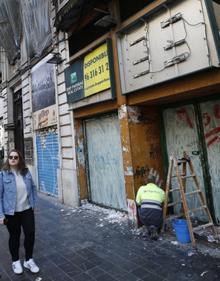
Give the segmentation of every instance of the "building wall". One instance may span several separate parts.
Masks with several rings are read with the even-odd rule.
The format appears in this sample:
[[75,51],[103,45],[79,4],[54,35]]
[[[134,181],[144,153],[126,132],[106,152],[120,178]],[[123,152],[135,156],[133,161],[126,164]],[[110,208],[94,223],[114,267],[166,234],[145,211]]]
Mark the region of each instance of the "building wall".
[[[57,125],[58,129],[60,152],[60,161],[59,184],[59,199],[67,205],[75,207],[79,204],[78,186],[77,179],[75,148],[73,117],[72,113],[69,109],[67,104],[66,89],[64,75],[64,70],[68,62],[69,56],[69,52],[67,40],[67,36],[64,32],[60,32],[57,34],[53,33],[53,39],[55,48],[54,50],[60,53],[63,62],[56,66],[56,97],[57,105],[58,123]],[[52,23],[55,18],[55,10],[53,10],[52,15]]]
[[[11,117],[13,113],[12,110],[11,105],[10,107],[7,105],[11,104],[10,105],[12,104],[12,98],[11,91],[10,91],[5,87],[2,91],[2,95],[4,96],[4,100],[3,107],[4,107],[3,120],[4,126],[9,123],[13,121]],[[5,130],[4,136],[6,149],[5,148],[6,155],[8,151],[14,147],[14,136],[12,131],[10,130]]]
[[[72,113],[67,110],[64,76],[64,70],[68,56],[68,43],[67,45],[65,34],[61,32],[56,32],[56,30],[53,26],[56,12],[52,3],[54,1],[50,1],[51,3],[50,9],[52,30],[53,34],[53,44],[47,49],[51,51],[60,52],[63,61],[60,65],[55,65],[56,73],[55,72],[56,106],[58,114],[58,119],[56,129],[58,136],[58,145],[59,165],[57,171],[57,191],[60,201],[70,206],[78,206],[78,189],[76,177],[75,151],[74,146],[74,134]],[[39,172],[37,158],[38,160],[36,141],[37,133],[34,129],[35,117],[32,111],[32,91],[31,68],[41,60],[37,59],[30,61],[27,57],[24,41],[22,41],[21,48],[21,60],[17,62],[14,66],[9,65],[6,57],[4,57],[3,84],[2,82],[1,94],[4,98],[3,103],[3,125],[9,128],[4,131],[4,141],[6,148],[6,152],[12,148],[14,148],[14,136],[13,129],[10,129],[8,125],[13,124],[13,93],[19,89],[22,91],[24,135],[24,151],[27,164],[32,173],[36,183],[38,184]],[[21,74],[16,70],[22,70]],[[6,81],[10,81],[8,84],[4,83]]]
[[[128,207],[128,211],[131,218],[135,219],[136,206],[134,200],[138,187],[145,182],[147,174],[153,169],[157,175],[158,184],[163,188],[165,187],[166,173],[165,175],[167,159],[165,143],[163,137],[163,123],[161,117],[161,107],[165,104],[172,104],[192,99],[198,99],[218,92],[220,84],[220,72],[218,68],[201,71],[197,73],[189,73],[183,77],[175,77],[176,79],[170,80],[163,83],[157,83],[153,86],[142,89],[137,85],[138,90],[122,95],[119,70],[122,66],[120,57],[122,50],[117,53],[117,37],[120,30],[126,31],[126,27],[131,30],[136,30],[131,28],[133,24],[140,23],[139,19],[149,12],[151,8],[155,8],[158,4],[162,4],[162,1],[153,1],[155,2],[147,6],[135,15],[124,22],[118,25],[116,29],[112,29],[111,37],[113,45],[113,49],[116,91],[116,100],[111,102],[104,102],[78,109],[73,109],[76,125],[76,144],[78,175],[80,194],[80,198],[89,198],[86,168],[86,154],[84,144],[85,140],[82,125],[85,118],[95,117],[99,114],[107,113],[117,110],[120,122],[120,128],[123,159],[125,185]],[[181,9],[191,12],[190,5],[197,5],[192,1],[187,1],[181,4]],[[208,39],[212,49],[213,47],[212,35],[208,26]],[[80,55],[89,51],[89,46],[86,46],[80,53]],[[215,65],[217,57],[216,52],[212,59]],[[175,5],[174,14],[179,11],[179,7]],[[155,32],[151,32],[152,40],[155,40]],[[191,44],[194,46],[193,38],[190,36]],[[134,55],[140,55],[135,49]],[[207,21],[207,14],[203,16]],[[95,48],[95,39],[92,47]],[[163,19],[170,16],[166,14]],[[153,77],[154,73],[152,73],[149,79]],[[97,46],[101,42],[97,40]],[[168,67],[167,72],[172,71]],[[157,14],[153,19],[157,19]],[[76,55],[73,59],[77,59]],[[166,54],[168,59],[168,52]]]
[[162,165],[162,155],[160,135],[160,122],[159,111],[157,107],[140,106],[138,107],[130,107],[129,119],[131,140],[131,147],[133,163],[134,175],[134,188],[136,193],[138,189],[141,185],[146,184],[146,179],[150,171],[157,173],[157,184],[162,187],[164,186],[164,182]]
[[[122,94],[119,69],[121,60],[120,54],[117,49],[117,37],[120,30],[137,23],[148,12],[160,4],[166,4],[167,1],[155,1],[130,18],[114,27],[101,38],[97,38],[88,46],[83,49],[76,55],[70,58],[67,36],[64,32],[58,31],[53,26],[53,43],[51,47],[53,52],[58,52],[61,56],[62,61],[55,66],[56,90],[57,124],[56,128],[59,142],[59,164],[57,179],[59,200],[70,206],[78,206],[80,199],[89,198],[89,193],[86,160],[85,140],[83,124],[85,119],[112,112],[118,113],[120,128],[125,186],[129,215],[135,221],[136,213],[135,196],[139,186],[143,184],[148,173],[153,169],[158,174],[158,183],[164,188],[165,176],[163,172],[166,160],[162,153],[162,125],[160,117],[160,107],[165,104],[173,104],[180,101],[184,102],[191,99],[196,99],[220,92],[220,68],[206,69],[199,73],[193,73],[162,83],[150,84],[151,86],[144,89],[138,86],[128,95]],[[67,103],[67,97],[64,70],[75,60],[103,43],[108,38],[112,39],[114,63],[113,67],[115,74],[114,81],[116,85],[116,99],[92,104],[87,103],[85,107],[77,108]],[[24,125],[25,153],[28,163],[34,174],[37,170],[36,137],[33,127],[33,116],[31,106],[31,77],[28,69],[20,76],[16,77],[16,67],[10,67],[6,64],[7,79],[11,81],[8,86],[4,85],[2,93],[4,97],[4,125],[12,122],[12,92],[20,83],[22,90]],[[14,140],[13,131],[5,131],[5,142],[8,148],[13,147]],[[22,67],[27,66],[26,54],[22,51]],[[56,12],[52,5],[51,27],[55,20]],[[117,1],[112,1],[117,14]],[[154,31],[151,36],[155,35]]]
[[1,166],[4,160],[4,146],[5,148],[4,141],[4,130],[3,113],[3,98],[5,97],[0,96],[0,166]]

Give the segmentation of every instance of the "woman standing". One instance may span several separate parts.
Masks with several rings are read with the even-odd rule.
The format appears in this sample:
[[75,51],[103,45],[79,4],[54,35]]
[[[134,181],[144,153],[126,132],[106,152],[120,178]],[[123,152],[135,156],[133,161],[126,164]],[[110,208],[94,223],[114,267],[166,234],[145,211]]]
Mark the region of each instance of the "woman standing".
[[35,230],[34,209],[37,193],[32,177],[27,167],[21,154],[18,150],[14,149],[10,151],[7,160],[3,166],[0,175],[0,224],[6,224],[9,234],[9,248],[12,259],[12,268],[15,274],[20,274],[24,272],[19,257],[19,252],[21,228],[22,227],[24,234],[25,262],[24,260],[23,266],[28,269],[33,273],[39,272],[39,268],[33,259],[33,252],[35,237]]

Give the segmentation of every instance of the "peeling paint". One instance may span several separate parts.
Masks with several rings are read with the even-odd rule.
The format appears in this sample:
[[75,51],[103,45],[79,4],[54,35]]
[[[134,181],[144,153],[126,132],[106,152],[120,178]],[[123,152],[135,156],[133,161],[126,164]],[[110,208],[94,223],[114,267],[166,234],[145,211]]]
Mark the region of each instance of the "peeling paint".
[[126,118],[127,114],[127,106],[124,104],[123,106],[122,104],[118,111],[119,119],[120,120]]
[[126,176],[133,176],[133,168],[131,166],[127,166],[129,167],[126,167],[126,169],[124,173]]
[[140,117],[141,115],[139,107],[133,107],[129,106],[127,107],[128,115],[129,122],[136,123],[141,123],[140,121]]
[[123,146],[122,150],[123,148],[123,152],[129,152],[129,149]]
[[76,148],[77,158],[80,165],[85,166],[84,150],[83,141],[79,141],[78,146]]
[[127,199],[128,209],[128,216],[131,221],[136,225],[137,225],[137,209],[135,201],[130,199]]
[[40,140],[42,148],[46,149],[46,139],[48,134],[50,133],[54,134],[53,133],[57,134],[57,129],[56,127],[52,128],[54,127],[50,128],[49,128],[42,130],[37,131],[37,134],[40,138]]

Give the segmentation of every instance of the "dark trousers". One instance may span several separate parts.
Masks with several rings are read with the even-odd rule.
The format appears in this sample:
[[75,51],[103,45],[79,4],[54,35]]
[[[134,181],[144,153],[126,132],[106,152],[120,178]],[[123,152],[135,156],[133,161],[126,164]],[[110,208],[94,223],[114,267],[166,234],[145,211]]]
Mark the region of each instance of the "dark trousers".
[[138,208],[139,216],[140,220],[142,223],[144,225],[148,227],[150,226],[154,226],[159,230],[161,226],[163,221],[163,217],[162,210],[147,208]]
[[6,215],[7,223],[7,227],[9,234],[9,249],[12,257],[12,261],[16,261],[19,260],[19,251],[20,243],[21,227],[22,227],[24,234],[24,239],[25,257],[28,261],[31,257],[32,259],[34,245],[35,237],[35,224],[34,213],[32,209],[31,208],[29,209],[21,212],[17,212],[16,211],[14,215]]

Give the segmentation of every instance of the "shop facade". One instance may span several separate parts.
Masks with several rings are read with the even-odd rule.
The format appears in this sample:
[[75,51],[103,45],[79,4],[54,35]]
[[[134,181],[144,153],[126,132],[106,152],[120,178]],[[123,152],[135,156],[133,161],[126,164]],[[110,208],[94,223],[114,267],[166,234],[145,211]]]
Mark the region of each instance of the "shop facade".
[[[220,151],[219,140],[219,113],[219,100],[218,96],[219,90],[219,14],[220,6],[216,2],[208,1],[201,1],[196,3],[192,1],[182,1],[178,3],[171,3],[159,12],[153,13],[148,16],[137,18],[133,24],[129,24],[118,32],[120,57],[119,62],[121,77],[122,93],[128,95],[128,104],[145,106],[146,113],[152,104],[159,113],[160,119],[160,145],[163,158],[162,162],[164,174],[166,174],[169,156],[173,154],[182,159],[184,150],[192,159],[195,167],[196,173],[200,180],[200,184],[205,194],[208,205],[217,224],[219,221],[219,190],[218,178],[219,172],[218,155]],[[190,208],[197,207],[198,203],[196,197],[191,197],[188,201]],[[202,220],[206,219],[202,213],[191,214]],[[189,189],[191,191],[193,183],[188,181]],[[212,74],[214,79],[210,81]],[[147,138],[151,138],[150,133]]]
[[[75,173],[74,144],[72,133],[72,129],[71,114],[66,106],[66,97],[64,85],[64,70],[65,62],[68,57],[67,50],[68,48],[64,32],[54,33],[53,24],[55,19],[56,11],[52,1],[28,1],[14,1],[7,4],[7,8],[5,7],[6,3],[1,3],[0,7],[2,14],[7,20],[7,25],[1,26],[0,31],[4,36],[5,40],[0,42],[4,50],[1,54],[1,94],[3,102],[3,111],[2,119],[4,130],[3,140],[6,154],[13,148],[19,149],[23,153],[26,162],[40,191],[47,194],[54,196],[67,205],[75,207],[79,204],[78,192]],[[33,17],[36,20],[33,26]]]
[[[188,0],[179,2],[171,1],[150,1],[147,5],[139,3],[139,10],[128,8],[126,16],[122,16],[121,6],[115,1],[106,1],[105,9],[109,11],[112,20],[107,29],[99,37],[91,38],[83,46],[71,45],[75,38],[80,37],[80,30],[74,33],[75,21],[68,25],[64,14],[59,26],[69,32],[70,65],[65,71],[65,78],[68,105],[74,116],[76,149],[79,190],[81,199],[87,198],[92,202],[117,209],[128,211],[130,218],[135,221],[136,215],[135,195],[139,186],[144,183],[149,172],[153,170],[157,175],[158,184],[164,189],[169,156],[172,152],[181,158],[185,150],[192,158],[210,209],[217,223],[219,223],[218,157],[219,149],[219,101],[218,97],[220,80],[219,63],[219,32],[220,26],[218,1],[193,1]],[[109,91],[116,94],[107,96],[106,89],[100,89],[90,94],[87,87],[90,73],[91,84],[99,83],[97,79],[99,67],[97,61],[87,73],[87,62],[107,40],[111,42],[111,52],[107,51],[110,62],[110,80]],[[74,81],[79,64],[81,67],[81,84]],[[85,28],[89,28],[86,16],[82,20],[82,36]],[[188,202],[191,206],[197,204],[193,198]],[[70,82],[71,72],[74,86],[72,87]],[[203,219],[203,215],[198,214],[199,219]],[[84,85],[82,92],[77,91]]]
[[[158,185],[164,188],[165,184],[169,154],[174,153],[181,158],[184,151],[192,158],[210,209],[218,224],[220,219],[219,192],[219,162],[218,155],[220,151],[219,133],[220,107],[219,97],[220,81],[220,41],[219,37],[220,23],[220,1],[195,0],[171,1],[164,0],[146,1],[140,0],[134,1],[117,0],[63,1],[45,1],[49,12],[43,41],[37,29],[25,49],[25,42],[21,40],[21,59],[15,64],[5,61],[1,87],[1,92],[6,110],[3,115],[4,131],[4,143],[7,151],[11,148],[16,147],[23,151],[27,162],[35,177],[41,191],[56,196],[61,201],[70,206],[78,206],[80,200],[87,199],[95,204],[127,212],[131,220],[136,224],[137,218],[135,196],[139,186],[145,183],[147,175],[151,172],[156,173]],[[40,48],[39,41],[45,42],[43,52]],[[31,19],[31,12],[22,20]],[[190,205],[198,204],[191,198]],[[38,54],[29,60],[31,54]]]

